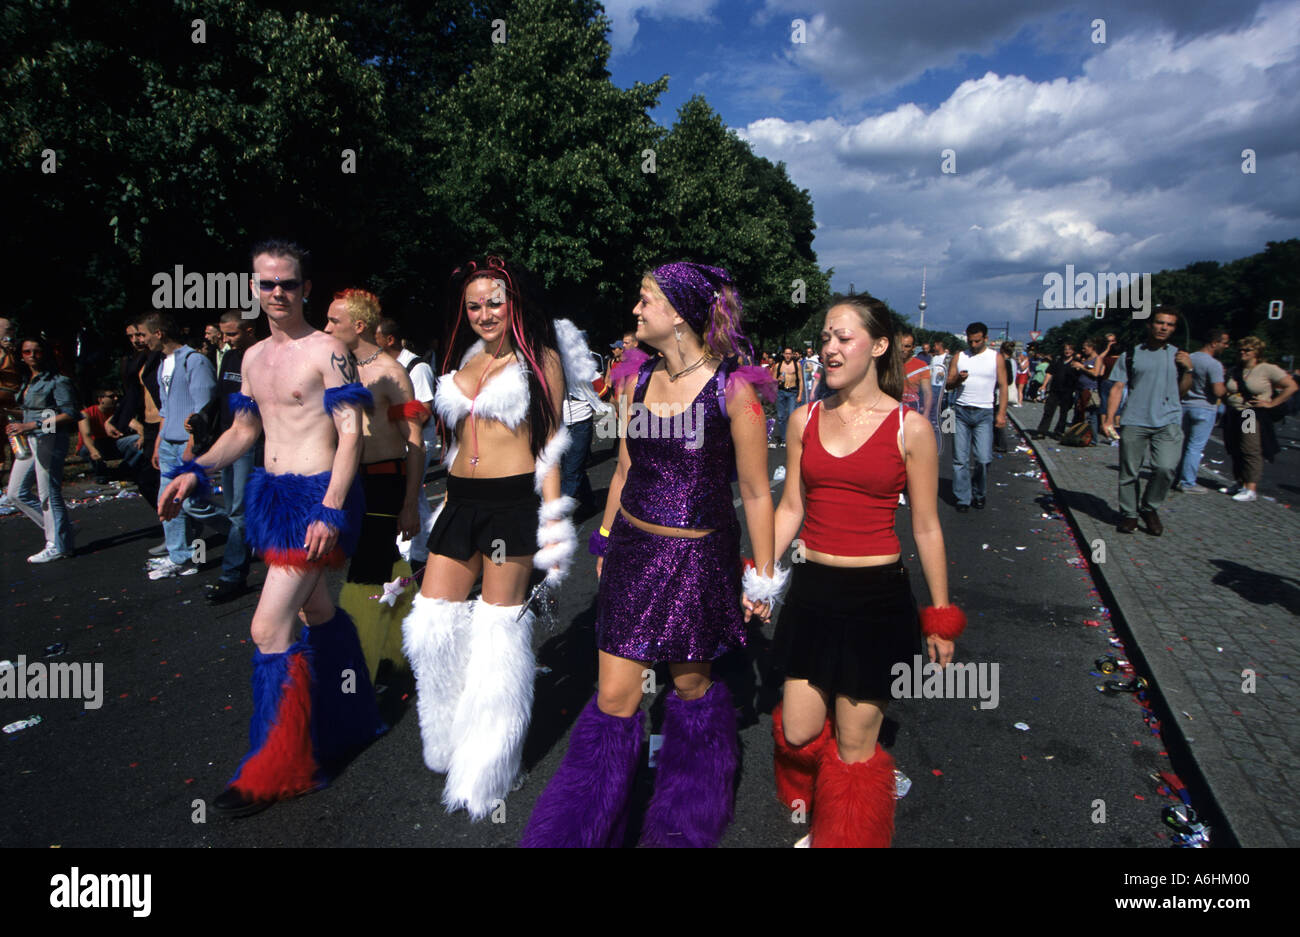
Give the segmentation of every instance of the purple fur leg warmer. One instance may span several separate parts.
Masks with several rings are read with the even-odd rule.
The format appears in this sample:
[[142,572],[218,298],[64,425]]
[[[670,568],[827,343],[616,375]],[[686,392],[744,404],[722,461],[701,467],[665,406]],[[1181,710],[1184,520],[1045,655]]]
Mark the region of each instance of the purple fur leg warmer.
[[572,730],[569,747],[560,767],[537,801],[520,845],[526,848],[602,848],[622,844],[612,838],[615,832],[624,828],[632,783],[644,744],[644,714],[639,711],[629,719],[600,712],[594,696],[584,709]]
[[641,845],[652,847],[715,847],[732,818],[734,802],[734,777],[738,762],[737,720],[731,696],[723,683],[715,680],[702,698],[683,702],[673,690],[666,695],[662,746],[658,753],[656,789],[645,816]]

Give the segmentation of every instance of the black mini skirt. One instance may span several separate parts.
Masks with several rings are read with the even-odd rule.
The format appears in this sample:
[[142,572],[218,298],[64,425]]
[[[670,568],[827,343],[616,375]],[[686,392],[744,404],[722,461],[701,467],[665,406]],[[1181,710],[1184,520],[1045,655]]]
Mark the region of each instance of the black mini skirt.
[[918,610],[906,569],[900,561],[883,567],[841,568],[806,562],[793,565],[791,585],[779,616],[773,644],[774,665],[789,679],[805,679],[830,696],[844,696],[854,700],[889,700],[893,665],[901,661],[910,665],[923,646]]
[[534,476],[530,473],[506,477],[478,479],[449,475],[447,479],[447,500],[432,529],[428,542],[429,552],[464,561],[479,553],[485,556],[530,556],[538,550],[536,536],[539,520],[540,496],[534,491]]

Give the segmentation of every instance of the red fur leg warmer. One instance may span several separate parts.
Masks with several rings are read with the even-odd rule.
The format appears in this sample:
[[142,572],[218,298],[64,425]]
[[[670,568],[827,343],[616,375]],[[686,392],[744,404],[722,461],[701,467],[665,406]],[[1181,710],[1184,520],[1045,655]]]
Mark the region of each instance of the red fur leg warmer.
[[837,745],[831,743],[823,749],[815,780],[815,797],[817,808],[813,815],[811,835],[813,848],[884,848],[889,846],[893,837],[896,794],[893,758],[878,744],[871,760],[847,765],[840,758]]
[[794,747],[786,740],[783,728],[782,704],[778,703],[773,711],[774,767],[777,797],[788,808],[795,809],[795,801],[802,801],[804,809],[811,812],[813,801],[814,777],[820,752],[833,737],[831,721],[828,717],[821,733],[817,738],[802,746]]

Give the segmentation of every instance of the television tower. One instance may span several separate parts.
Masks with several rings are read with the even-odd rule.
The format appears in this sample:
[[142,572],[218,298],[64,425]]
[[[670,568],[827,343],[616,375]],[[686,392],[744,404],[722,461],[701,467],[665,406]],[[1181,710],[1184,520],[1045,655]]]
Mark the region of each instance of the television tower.
[[924,321],[924,317],[927,306],[925,298],[926,272],[926,268],[923,264],[923,280],[920,300],[918,304],[918,308],[920,315],[919,326],[920,330],[925,328]]

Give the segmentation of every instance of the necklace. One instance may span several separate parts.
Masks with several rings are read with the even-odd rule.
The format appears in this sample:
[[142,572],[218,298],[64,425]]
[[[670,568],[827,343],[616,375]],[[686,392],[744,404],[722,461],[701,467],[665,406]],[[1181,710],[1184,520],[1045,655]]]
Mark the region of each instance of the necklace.
[[378,356],[382,353],[383,349],[377,349],[375,353],[363,360],[358,362],[358,367],[365,366],[376,360]]
[[840,406],[835,408],[836,415],[844,426],[854,426],[861,422],[864,417],[870,415],[883,396],[883,388],[873,403],[860,412],[852,421],[847,421],[839,414],[839,410],[846,405],[843,401]]
[[665,359],[665,370],[670,382],[674,382],[681,377],[697,369],[709,358],[709,354],[706,352],[694,363],[673,375],[669,368]]

